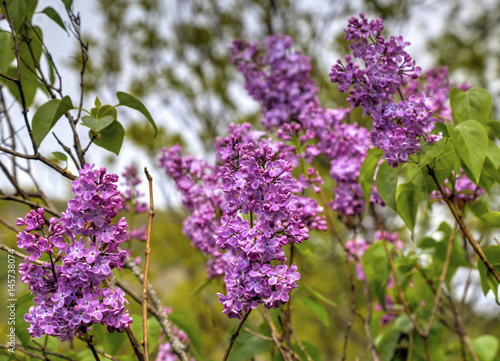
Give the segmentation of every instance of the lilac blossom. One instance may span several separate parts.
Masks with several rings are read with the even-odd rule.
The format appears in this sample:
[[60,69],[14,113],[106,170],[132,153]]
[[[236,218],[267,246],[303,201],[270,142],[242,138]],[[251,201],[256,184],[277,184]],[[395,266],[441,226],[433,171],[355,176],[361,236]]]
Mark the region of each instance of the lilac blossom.
[[[440,139],[440,135],[431,134],[437,119],[433,117],[434,101],[424,93],[413,94],[397,103],[394,95],[412,79],[416,79],[420,76],[421,70],[405,49],[410,44],[404,41],[402,37],[391,37],[387,40],[381,35],[383,28],[382,20],[378,19],[369,21],[362,12],[359,19],[355,17],[349,19],[348,27],[344,29],[346,34],[346,40],[350,42],[349,48],[353,54],[345,56],[345,64],[340,60],[332,66],[330,77],[331,81],[338,84],[339,92],[349,92],[348,101],[353,109],[359,106],[363,109],[364,114],[373,117],[373,127],[371,131],[371,139],[374,145],[383,150],[387,163],[395,167],[400,163],[407,162],[410,155],[414,154],[421,149],[420,142],[425,141],[432,143]],[[360,59],[361,64],[354,60]]]
[[297,51],[292,52],[293,39],[288,36],[273,35],[267,38],[263,52],[261,52],[257,43],[246,43],[239,39],[235,40],[231,49],[232,53],[231,61],[235,64],[245,78],[245,87],[249,94],[261,104],[263,116],[262,123],[268,130],[278,128],[282,139],[288,139],[295,135],[304,127],[302,114],[317,107],[319,103],[317,96],[317,87],[309,75],[312,69],[310,58]]
[[[451,108],[448,103],[450,90],[450,88],[455,85],[448,79],[448,70],[446,66],[443,66],[439,68],[431,68],[427,70],[421,79],[414,79],[410,80],[407,86],[401,90],[405,99],[412,95],[417,95],[423,92],[427,97],[431,97],[433,101],[432,108],[431,107],[432,112],[441,118],[451,121]],[[463,83],[457,86],[458,89],[465,91],[469,89],[469,85],[467,83]]]
[[220,277],[224,274],[224,265],[228,256],[217,247],[213,238],[220,226],[220,221],[217,215],[221,213],[225,205],[225,201],[222,195],[222,189],[220,180],[217,176],[215,167],[189,156],[182,156],[182,148],[177,144],[169,149],[164,148],[159,161],[160,167],[164,168],[167,174],[174,179],[177,188],[180,192],[183,205],[190,213],[183,224],[183,233],[191,240],[194,247],[201,250],[208,259],[207,264],[207,278]]
[[[124,171],[121,175],[124,180],[122,184],[125,188],[125,190],[121,192],[122,203],[122,207],[125,211],[136,214],[146,213],[148,209],[147,203],[141,200],[141,199],[145,194],[140,191],[137,187],[143,181],[138,177],[136,165],[126,166]],[[127,240],[137,239],[137,240],[145,242],[147,239],[147,233],[145,227],[143,225],[138,229],[133,226],[127,234]]]
[[[486,192],[485,189],[480,187],[470,180],[465,173],[461,170],[461,174],[456,174],[456,172],[452,170],[452,175],[449,179],[447,178],[442,185],[442,188],[448,198],[454,198],[456,203],[460,206],[463,206],[468,203],[473,203],[478,197]],[[433,191],[430,198],[442,200],[442,195],[437,191]],[[450,184],[450,179],[454,178],[454,184]]]
[[[242,318],[242,313],[257,308],[261,302],[268,308],[277,308],[288,301],[290,291],[297,287],[296,282],[300,277],[295,263],[289,267],[285,264],[286,258],[282,247],[290,243],[298,244],[309,238],[309,230],[299,213],[299,209],[307,210],[307,202],[302,201],[291,191],[301,183],[291,176],[292,166],[287,160],[281,159],[274,149],[272,142],[262,137],[261,132],[252,132],[248,123],[238,126],[231,126],[229,135],[219,145],[219,153],[224,163],[218,167],[218,175],[222,180],[226,203],[221,221],[221,226],[214,238],[218,247],[230,251],[234,256],[226,271],[224,279],[226,284],[227,294],[218,294],[226,315],[231,318]],[[314,219],[317,210],[314,206],[308,210]]]
[[[342,123],[349,113],[349,109],[325,109],[321,106],[317,95],[318,90],[310,75],[310,58],[292,49],[293,41],[287,36],[274,35],[268,38],[261,50],[257,43],[247,43],[240,40],[235,40],[232,47],[232,60],[245,78],[245,87],[251,96],[261,104],[263,116],[262,123],[267,130],[277,130],[276,136],[286,141],[298,140],[303,149],[298,149],[294,146],[281,145],[280,153],[296,168],[301,157],[310,162],[320,155],[326,155],[332,165],[330,173],[335,182],[333,208],[343,216],[354,216],[362,213],[364,209],[364,200],[358,181],[361,165],[371,145],[370,134],[366,129],[355,124]],[[297,74],[297,68],[303,71]],[[372,199],[379,199],[375,195]]]
[[[106,174],[106,168],[97,169],[92,165],[86,164],[73,184],[74,198],[68,202],[68,207],[60,219],[50,218],[48,230],[44,230],[43,209],[33,210],[23,219],[18,219],[16,224],[26,228],[18,234],[17,244],[30,255],[19,268],[21,282],[27,283],[31,292],[35,294],[34,304],[23,318],[31,324],[28,330],[31,336],[38,338],[45,334],[59,337],[61,341],[68,340],[72,341],[75,336],[80,336],[89,330],[92,324],[99,323],[107,326],[109,331],[123,331],[132,321],[124,305],[128,303],[122,290],[116,286],[112,289],[102,285],[102,281],[110,276],[113,268],[122,268],[125,257],[125,251],[118,251],[119,244],[125,241],[127,224],[124,217],[115,224],[111,223],[122,206],[120,196],[116,186],[119,177],[114,174]],[[41,265],[30,262],[38,260],[44,261]]]

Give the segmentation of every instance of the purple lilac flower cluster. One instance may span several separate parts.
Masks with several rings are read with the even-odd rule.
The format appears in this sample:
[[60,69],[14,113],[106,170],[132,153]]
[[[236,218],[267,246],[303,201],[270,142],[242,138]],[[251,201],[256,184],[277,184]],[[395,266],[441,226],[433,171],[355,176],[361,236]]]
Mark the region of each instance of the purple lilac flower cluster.
[[[28,284],[31,292],[35,294],[34,304],[23,318],[31,324],[28,330],[32,337],[40,338],[44,334],[60,337],[61,341],[68,340],[72,341],[75,335],[80,336],[89,330],[92,324],[99,323],[107,326],[109,331],[123,331],[132,321],[125,307],[126,301],[124,292],[118,287],[102,287],[103,281],[110,276],[114,268],[121,269],[126,256],[126,251],[118,251],[118,245],[126,240],[127,221],[122,217],[115,225],[111,222],[123,205],[116,184],[119,177],[115,174],[106,174],[106,168],[97,169],[92,165],[86,164],[73,184],[74,198],[68,201],[67,209],[60,219],[54,217],[50,219],[48,229],[45,230],[44,209],[33,210],[23,218],[18,218],[16,224],[26,228],[17,235],[17,244],[30,255],[20,266],[21,281]],[[39,260],[42,264],[30,263]]]
[[182,156],[182,149],[178,144],[168,149],[164,148],[159,161],[160,167],[164,168],[167,174],[174,179],[177,189],[181,192],[182,202],[184,206],[190,213],[183,224],[183,232],[191,240],[194,247],[201,250],[208,258],[207,265],[207,278],[220,277],[224,274],[229,255],[219,249],[215,244],[213,237],[220,227],[219,216],[225,206],[225,201],[222,193],[220,180],[215,167],[208,164],[202,160],[198,160],[191,156]]
[[[145,195],[136,187],[143,181],[138,177],[136,165],[126,166],[124,171],[121,175],[124,180],[122,184],[126,187],[124,191],[121,192],[122,202],[122,206],[125,211],[137,214],[146,213],[148,209],[146,202],[141,201],[140,198]],[[130,231],[127,234],[127,240],[136,239],[145,242],[147,239],[147,232],[144,225],[139,228],[131,227]]]
[[[471,181],[462,170],[460,174],[456,174],[455,171],[452,171],[452,175],[455,179],[455,183],[451,185],[449,179],[445,179],[444,184],[443,182],[442,187],[448,198],[452,196],[459,207],[463,207],[465,204],[472,203],[481,195],[485,193],[486,191]],[[433,199],[438,199],[442,201],[442,195],[437,191],[433,191],[430,197]]]
[[316,207],[309,209],[299,206],[299,197],[293,193],[293,187],[299,183],[291,176],[292,166],[287,160],[278,157],[269,140],[261,138],[263,132],[251,132],[249,124],[230,127],[230,133],[218,150],[225,164],[218,167],[218,175],[222,180],[226,204],[221,226],[215,237],[216,243],[220,248],[228,250],[235,256],[225,275],[227,295],[219,294],[219,300],[224,306],[224,312],[231,318],[241,318],[243,312],[247,312],[262,303],[269,308],[277,308],[288,301],[290,291],[297,287],[296,282],[300,277],[295,264],[289,267],[285,264],[286,258],[282,247],[292,242],[298,244],[309,237],[309,230],[300,213],[300,207],[313,213],[321,210]]
[[[454,84],[448,80],[448,69],[445,65],[439,68],[431,68],[426,71],[422,79],[414,79],[410,80],[407,86],[402,89],[402,93],[405,98],[408,98],[412,95],[417,95],[423,92],[427,97],[431,97],[433,101],[431,111],[440,117],[451,121],[451,108],[448,104],[450,89]],[[466,83],[462,83],[456,87],[464,91],[468,90],[470,86]]]
[[350,111],[346,109],[325,109],[321,107],[317,94],[318,90],[310,76],[310,58],[297,51],[292,51],[293,40],[287,36],[274,35],[268,38],[263,50],[255,43],[246,43],[241,40],[235,40],[232,49],[232,60],[245,78],[245,86],[250,95],[261,104],[263,115],[262,123],[269,130],[277,129],[277,137],[287,140],[299,137],[302,145],[312,139],[316,139],[316,144],[309,142],[304,148],[302,154],[297,154],[295,147],[287,148],[290,155],[285,158],[294,164],[302,157],[311,162],[316,157],[322,154],[326,155],[331,163],[331,175],[336,182],[334,193],[333,209],[343,216],[351,216],[362,213],[364,209],[363,195],[358,181],[361,165],[371,145],[370,136],[366,129],[355,124],[346,124],[341,122]]
[[[440,117],[451,121],[451,108],[448,103],[450,88],[453,84],[448,79],[448,72],[447,67],[441,67],[438,69],[432,68],[425,72],[425,75],[422,81],[416,79],[410,81],[407,87],[402,90],[405,97],[424,92],[427,96],[432,97],[434,101],[432,111]],[[448,196],[454,195],[454,196],[460,204],[471,203],[475,201],[479,195],[484,194],[485,190],[474,184],[463,172],[456,174],[453,172],[455,179],[455,184],[450,186],[448,178],[445,181],[444,188]],[[469,85],[465,82],[456,87],[464,91],[469,90]],[[430,198],[441,199],[437,192],[433,192]]]
[[[414,154],[421,149],[420,144],[422,140],[432,143],[441,137],[431,134],[437,119],[432,115],[433,101],[424,94],[412,95],[407,99],[396,102],[393,96],[412,79],[419,78],[421,70],[405,49],[410,44],[404,41],[402,37],[391,37],[387,41],[381,34],[383,27],[382,20],[378,19],[369,21],[362,12],[359,19],[355,17],[349,19],[348,27],[344,29],[346,34],[346,40],[352,42],[349,46],[352,54],[345,57],[345,65],[340,59],[332,67],[330,75],[331,82],[338,83],[339,92],[349,92],[348,101],[352,108],[359,106],[364,110],[364,114],[373,117],[373,127],[371,131],[371,138],[374,145],[383,150],[388,163],[394,167],[408,160],[409,155]],[[363,62],[363,66],[353,60],[358,58]]]
[[245,78],[245,87],[249,94],[261,104],[263,113],[262,124],[269,130],[278,128],[278,137],[285,139],[290,139],[298,134],[307,119],[303,119],[303,115],[320,105],[317,96],[317,87],[309,75],[312,68],[310,58],[297,51],[291,53],[291,48],[294,40],[288,36],[273,35],[267,38],[264,51],[261,52],[257,43],[247,43],[239,39],[235,40],[231,49],[232,53],[231,61],[235,64]]

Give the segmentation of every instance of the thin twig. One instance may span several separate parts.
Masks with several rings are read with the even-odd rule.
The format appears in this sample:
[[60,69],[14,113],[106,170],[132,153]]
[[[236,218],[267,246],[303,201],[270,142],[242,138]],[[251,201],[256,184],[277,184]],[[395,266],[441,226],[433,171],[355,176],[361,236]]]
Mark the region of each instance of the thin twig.
[[[88,343],[87,341],[87,345],[90,349],[96,361],[100,361],[100,359],[96,350],[90,339]],[[91,335],[90,337],[92,337]]]
[[388,260],[394,281],[396,285],[401,302],[403,303],[404,309],[412,324],[414,328],[421,336],[424,334],[421,328],[420,328],[412,314],[401,286],[393,260],[387,245],[387,240],[385,236],[384,228],[382,222],[379,218],[373,206],[372,208],[372,212],[381,234],[383,246]]
[[[292,298],[292,294],[290,291],[289,299],[286,306],[285,315],[283,323],[281,332],[280,339],[283,342],[287,337],[287,341],[290,346],[290,343],[289,336],[287,332],[290,327],[289,326],[291,323],[291,308]],[[289,262],[289,266],[290,268],[293,263],[294,251],[294,243],[291,243],[290,252]]]
[[237,338],[242,327],[252,310],[251,309],[245,314],[244,314],[237,327],[231,336],[230,341],[228,345],[222,360],[226,361],[228,357],[236,339]]
[[4,225],[7,228],[12,231],[16,233],[19,233],[19,230],[17,229],[11,224],[7,222],[2,218],[0,216],[0,223]]
[[101,355],[113,361],[120,361],[119,359],[112,356],[104,352],[97,349],[96,348],[96,352]]
[[465,223],[462,216],[459,211],[451,201],[443,189],[436,176],[433,169],[428,165],[427,166],[428,174],[430,175],[437,187],[439,192],[459,225],[462,231],[474,250],[481,260],[485,265],[489,272],[494,276],[496,280],[500,283],[500,276],[492,264],[488,260],[481,248],[479,244],[475,239],[471,232]]
[[52,132],[53,137],[54,136],[58,143],[68,155],[69,155],[78,170],[79,166],[77,160],[75,159],[71,150],[71,149],[61,142],[54,132]]
[[244,330],[245,331],[263,340],[272,342],[274,340],[271,337],[265,336],[259,333],[258,333],[247,327],[245,327]]
[[455,236],[455,226],[452,232],[448,241],[448,246],[445,261],[435,297],[434,304],[430,318],[423,336],[428,337],[435,317],[437,312],[442,289],[446,276],[451,256],[452,248]]
[[[2,250],[8,252],[13,255],[21,259],[25,259],[30,256],[29,255],[19,252],[3,244],[0,244],[0,250]],[[31,261],[30,259],[30,263],[35,263],[33,264],[42,265],[46,263],[39,260]]]
[[[115,282],[117,286],[118,286],[133,299],[139,304],[143,305],[142,304],[143,297],[130,288],[128,284],[119,279],[115,279]],[[158,313],[156,309],[154,306],[148,303],[147,306],[148,312],[152,315],[157,318],[158,317]]]
[[[181,360],[182,361],[188,361],[187,346],[180,341],[173,331],[173,325],[169,320],[165,310],[165,308],[153,287],[148,283],[148,296],[157,310],[157,315],[154,315],[160,323],[165,334],[172,347],[172,349]],[[124,267],[131,270],[142,285],[144,277],[141,271],[130,258],[127,258],[124,263]]]
[[293,351],[288,349],[280,340],[279,335],[268,311],[264,308],[264,317],[269,329],[272,338],[281,355],[285,361],[290,361],[301,360]]
[[0,191],[0,200],[7,200],[14,201],[20,203],[25,204],[33,208],[42,208],[47,212],[52,214],[57,217],[60,217],[61,215],[60,213],[44,205],[39,204],[38,202],[34,202],[30,200],[25,199],[11,195],[3,194],[1,190]]
[[152,182],[153,180],[147,169],[148,168],[144,168],[144,172],[148,180],[149,187],[150,203],[150,209],[148,217],[147,240],[146,239],[145,260],[143,288],[142,315],[143,319],[143,344],[145,357],[145,361],[149,361],[149,347],[147,327],[147,315],[148,295],[147,291],[150,260],[150,255],[151,249],[150,249],[152,226],[154,215],[153,183]]
[[[43,356],[33,352],[31,352],[25,349],[19,344],[16,343],[15,348],[15,352],[20,352],[31,357],[42,360],[46,360],[46,357]],[[13,348],[9,345],[4,344],[0,344],[0,349],[10,349]],[[72,361],[78,361],[64,356],[60,356],[62,357],[67,360]],[[53,355],[55,356],[59,356],[60,355]]]
[[295,340],[302,352],[306,357],[307,361],[312,361],[312,359],[305,349],[302,343],[298,338],[293,330],[294,329],[290,329],[290,332],[292,336]]
[[409,343],[407,351],[407,361],[411,361],[412,360],[412,356],[413,346],[414,334],[413,336],[414,331],[413,327],[412,327],[409,332]]
[[345,331],[343,349],[342,357],[342,361],[345,361],[347,356],[347,349],[349,334],[354,322],[355,315],[356,309],[356,303],[355,286],[353,277],[353,273],[350,267],[349,257],[346,257],[346,266],[349,276],[350,285],[351,299],[351,313],[350,318]]

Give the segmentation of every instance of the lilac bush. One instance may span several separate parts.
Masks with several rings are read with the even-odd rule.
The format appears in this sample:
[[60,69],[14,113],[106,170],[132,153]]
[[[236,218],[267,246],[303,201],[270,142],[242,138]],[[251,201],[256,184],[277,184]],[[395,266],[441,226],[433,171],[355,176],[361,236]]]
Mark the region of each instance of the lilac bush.
[[31,306],[24,319],[31,324],[28,330],[32,337],[40,338],[43,334],[60,337],[61,341],[68,340],[72,341],[75,336],[81,336],[89,330],[93,324],[99,323],[107,326],[109,331],[123,331],[132,321],[125,307],[127,303],[124,292],[118,287],[106,286],[105,280],[110,277],[114,268],[121,270],[127,253],[118,249],[119,245],[126,240],[127,221],[123,217],[116,223],[111,223],[123,205],[116,184],[119,177],[115,174],[106,174],[106,168],[97,169],[87,163],[73,183],[72,193],[76,196],[68,202],[68,207],[59,219],[52,217],[49,222],[49,227],[45,230],[44,209],[40,208],[27,214],[25,218],[19,218],[15,224],[26,228],[17,235],[18,247],[25,250],[30,256],[20,266],[21,281],[29,285],[35,305]]

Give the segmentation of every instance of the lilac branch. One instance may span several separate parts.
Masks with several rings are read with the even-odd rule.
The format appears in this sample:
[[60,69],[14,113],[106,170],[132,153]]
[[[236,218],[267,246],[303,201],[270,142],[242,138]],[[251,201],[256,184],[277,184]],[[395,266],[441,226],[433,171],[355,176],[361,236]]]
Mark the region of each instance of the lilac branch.
[[147,236],[145,254],[145,266],[144,271],[143,292],[142,309],[143,335],[143,345],[145,357],[145,361],[149,361],[149,347],[147,327],[147,316],[148,294],[147,295],[148,287],[148,281],[151,247],[150,249],[152,227],[153,219],[155,214],[154,209],[153,189],[152,184],[152,178],[147,169],[148,168],[144,168],[144,172],[148,180],[149,187],[150,203],[150,208],[148,216],[148,221]]
[[455,219],[459,225],[462,231],[476,253],[489,271],[500,284],[500,276],[492,264],[490,263],[476,240],[465,223],[462,216],[459,211],[446,194],[438,180],[435,174],[433,169],[428,165],[427,166],[428,174],[430,175],[437,187],[440,194],[450,210]]
[[[148,295],[157,310],[157,316],[155,316],[160,323],[164,332],[172,346],[173,351],[177,354],[182,361],[188,361],[187,348],[177,337],[173,331],[173,327],[172,323],[168,319],[168,317],[165,311],[165,308],[152,286],[148,284],[147,288],[148,290]],[[127,258],[124,263],[124,267],[132,271],[132,272],[141,283],[145,282],[144,281],[144,276],[139,268],[135,265],[134,261],[129,258]]]
[[226,361],[234,344],[235,340],[236,340],[243,325],[247,319],[252,310],[251,309],[246,313],[244,314],[237,327],[231,336],[230,341],[228,345],[222,360]]

